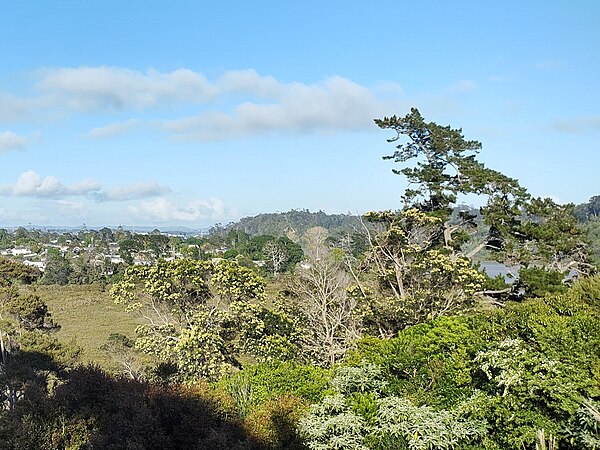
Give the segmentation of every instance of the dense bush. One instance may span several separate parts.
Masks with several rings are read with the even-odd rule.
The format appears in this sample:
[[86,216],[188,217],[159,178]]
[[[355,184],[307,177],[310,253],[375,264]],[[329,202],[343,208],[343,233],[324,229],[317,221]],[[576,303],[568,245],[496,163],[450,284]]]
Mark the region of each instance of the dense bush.
[[[597,425],[589,426],[584,434],[577,432],[583,422],[586,402],[600,399],[600,313],[598,309],[597,278],[577,282],[571,292],[509,305],[506,309],[469,317],[449,317],[414,326],[400,332],[398,337],[388,340],[366,338],[361,341],[356,352],[349,357],[347,362],[358,367],[366,362],[378,364],[382,371],[386,385],[381,394],[403,399],[416,407],[433,407],[437,412],[462,410],[466,419],[487,424],[488,441],[479,443],[485,448],[520,449],[533,447],[541,429],[556,439],[562,449],[593,448],[586,445],[599,437]],[[381,405],[376,402],[375,417],[381,418]],[[366,448],[377,448],[374,444]]]
[[365,364],[361,366],[339,369],[332,383],[336,388],[337,392],[324,398],[322,402],[311,407],[309,414],[300,421],[299,428],[311,450],[332,450],[337,449],[360,450],[376,449],[421,450],[466,448],[465,445],[481,441],[486,431],[486,424],[484,420],[467,418],[464,409],[444,410],[437,410],[428,406],[419,406],[407,399],[385,393],[386,382],[382,378],[382,372],[378,365]]
[[331,371],[316,366],[302,365],[291,362],[281,362],[277,361],[248,366],[242,371],[232,376],[223,379],[218,383],[218,387],[229,393],[235,401],[240,415],[244,416],[257,406],[285,395],[292,395],[310,403],[319,402],[328,392],[329,382],[331,378]]
[[34,296],[20,296],[15,288],[5,290],[3,336],[10,348],[0,371],[3,409],[0,413],[0,448],[72,449],[83,448],[284,450],[317,449],[423,450],[436,449],[473,450],[533,450],[543,436],[548,441],[554,439],[561,450],[596,450],[600,441],[600,276],[577,280],[568,291],[508,305],[502,309],[466,316],[443,317],[404,329],[391,339],[364,337],[342,364],[330,370],[291,362],[273,361],[249,365],[211,385],[201,381],[186,385],[150,383],[110,376],[95,367],[75,367],[76,350],[61,346],[49,332],[46,307]]
[[568,273],[537,267],[522,267],[519,271],[519,279],[518,286],[523,289],[528,297],[541,297],[547,294],[563,293],[567,291],[567,285],[563,282]]
[[368,336],[359,342],[357,350],[348,358],[347,363],[358,365],[363,361],[377,364],[382,367],[389,382],[387,389],[389,393],[408,397],[419,403],[426,403],[439,406],[449,406],[470,395],[472,379],[470,361],[484,345],[484,339],[478,331],[484,319],[480,316],[468,317],[454,316],[440,318],[430,322],[413,326],[399,333],[397,338],[384,340]]

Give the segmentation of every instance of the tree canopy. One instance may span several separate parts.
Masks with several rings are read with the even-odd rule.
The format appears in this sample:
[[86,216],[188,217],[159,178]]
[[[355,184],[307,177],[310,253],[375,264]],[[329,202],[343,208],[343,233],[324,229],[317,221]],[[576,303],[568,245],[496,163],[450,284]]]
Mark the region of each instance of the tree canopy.
[[[392,116],[374,120],[380,128],[393,130],[396,134],[387,141],[396,144],[394,153],[383,157],[403,165],[402,169],[393,169],[394,173],[404,176],[410,184],[402,196],[403,204],[398,212],[369,213],[365,216],[368,221],[380,224],[380,231],[371,239],[372,255],[381,285],[406,303],[418,288],[405,286],[408,271],[420,266],[432,268],[433,259],[448,258],[448,267],[458,268],[459,261],[469,261],[483,251],[487,258],[513,265],[541,267],[545,270],[560,272],[570,269],[586,274],[590,269],[586,239],[573,214],[574,205],[560,205],[548,198],[534,198],[514,179],[487,167],[476,158],[482,146],[478,141],[466,140],[461,130],[426,121],[414,107],[405,117]],[[468,211],[451,214],[461,195],[478,195],[484,203],[476,216]],[[454,286],[478,285],[477,276],[464,273],[456,279]],[[442,288],[445,294],[456,289],[444,284]],[[434,273],[430,268],[425,273]]]

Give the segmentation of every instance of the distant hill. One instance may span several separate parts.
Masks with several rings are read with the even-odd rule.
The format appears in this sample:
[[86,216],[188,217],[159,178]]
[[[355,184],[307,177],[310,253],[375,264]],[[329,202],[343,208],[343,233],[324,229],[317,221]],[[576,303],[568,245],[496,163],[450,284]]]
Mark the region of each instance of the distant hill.
[[315,212],[311,212],[307,210],[291,210],[291,211],[280,213],[263,213],[256,216],[242,218],[237,222],[229,224],[222,231],[237,230],[245,232],[251,236],[262,235],[284,236],[290,233],[294,233],[299,236],[303,234],[309,228],[318,226],[328,229],[331,233],[342,232],[351,232],[362,229],[362,225],[359,216],[348,214],[328,214],[322,211]]
[[[284,236],[292,232],[300,236],[308,229],[312,227],[322,227],[328,229],[332,235],[341,232],[363,232],[365,225],[370,227],[369,223],[361,223],[361,216],[350,214],[328,214],[322,211],[314,212],[307,210],[292,210],[287,212],[277,213],[262,213],[255,216],[242,218],[237,222],[230,223],[223,227],[214,227],[210,230],[210,234],[225,234],[232,230],[242,231],[251,236],[262,235]],[[469,210],[480,222],[482,220],[478,211],[465,205],[461,205],[455,209],[454,216],[457,216],[459,211]]]

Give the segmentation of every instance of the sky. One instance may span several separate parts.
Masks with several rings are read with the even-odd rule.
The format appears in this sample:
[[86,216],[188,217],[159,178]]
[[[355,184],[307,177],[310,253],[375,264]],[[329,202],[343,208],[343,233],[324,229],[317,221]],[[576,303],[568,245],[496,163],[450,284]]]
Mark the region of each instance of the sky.
[[59,226],[180,226],[200,228],[260,213],[305,209],[335,213],[352,213],[399,208],[405,181],[390,171],[398,165],[380,158],[393,152],[389,131],[378,129],[372,119],[404,114],[416,106],[427,121],[462,129],[465,137],[483,142],[478,160],[520,181],[535,196],[552,197],[555,201],[581,203],[600,193],[600,8],[598,0],[526,2],[520,1],[311,1],[130,1],[3,0],[0,29],[0,228],[22,225]]

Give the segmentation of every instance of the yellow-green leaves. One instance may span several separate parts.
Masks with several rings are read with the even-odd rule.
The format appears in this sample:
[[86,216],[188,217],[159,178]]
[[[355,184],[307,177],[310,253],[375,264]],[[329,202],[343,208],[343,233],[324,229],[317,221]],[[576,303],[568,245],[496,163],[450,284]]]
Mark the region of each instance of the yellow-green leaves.
[[260,360],[290,356],[293,352],[293,323],[282,311],[268,310],[260,304],[264,297],[265,281],[255,272],[232,261],[210,262],[184,259],[172,261],[159,261],[155,266],[130,266],[126,271],[122,280],[113,287],[112,292],[115,303],[125,305],[126,311],[141,315],[145,323],[136,329],[138,337],[135,344],[137,349],[177,368],[177,377],[184,381],[193,381],[199,378],[216,379],[240,365],[238,361],[240,352],[249,352]]

